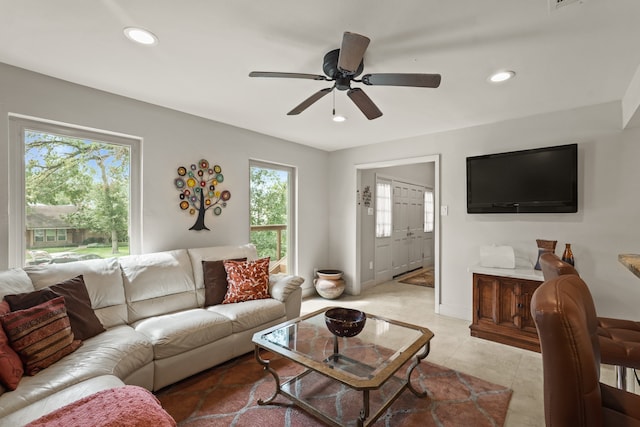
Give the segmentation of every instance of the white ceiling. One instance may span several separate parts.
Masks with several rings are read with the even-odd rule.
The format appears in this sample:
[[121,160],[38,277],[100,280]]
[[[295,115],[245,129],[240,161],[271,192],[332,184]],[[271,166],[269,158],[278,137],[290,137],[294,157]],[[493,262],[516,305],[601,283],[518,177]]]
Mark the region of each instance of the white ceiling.
[[[328,0],[320,1],[297,0],[92,0],[0,0],[0,61],[62,79],[329,151],[622,99],[640,62],[640,0],[583,0],[550,13],[547,0]],[[364,59],[364,72],[441,73],[442,83],[439,89],[355,85],[364,89],[385,115],[369,122],[343,92],[335,91],[336,111],[349,117],[345,123],[331,122],[333,95],[326,96],[297,117],[285,114],[313,93],[332,83],[312,80],[248,78],[250,70],[321,74],[324,53],[339,47],[344,30],[360,33],[372,39]],[[135,45],[126,39],[121,30],[129,25],[147,28],[158,36],[159,44],[152,47]],[[512,69],[518,74],[514,80],[498,85],[488,84],[487,75],[498,69]]]

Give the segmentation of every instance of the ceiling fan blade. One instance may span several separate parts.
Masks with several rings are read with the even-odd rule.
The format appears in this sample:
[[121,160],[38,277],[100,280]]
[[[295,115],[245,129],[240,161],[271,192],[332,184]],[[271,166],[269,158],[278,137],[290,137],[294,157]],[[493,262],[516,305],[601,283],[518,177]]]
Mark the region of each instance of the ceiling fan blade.
[[362,77],[362,83],[369,85],[401,86],[420,87],[435,88],[439,87],[441,80],[441,74],[413,74],[391,73],[377,73],[375,74],[367,74]]
[[253,71],[249,73],[249,77],[261,77],[284,78],[295,78],[302,79],[323,80],[327,80],[327,77],[320,75],[300,73],[275,72],[269,72]]
[[362,89],[355,88],[350,90],[346,93],[350,98],[369,120],[372,120],[382,116],[382,112],[378,108]]
[[325,88],[315,93],[301,103],[289,112],[288,111],[287,115],[297,115],[305,110],[310,106],[323,97],[328,94],[333,90],[333,87],[329,88]]
[[342,43],[339,54],[338,63],[338,68],[342,71],[353,73],[357,71],[359,67],[369,43],[370,39],[364,36],[354,33],[348,32],[344,32]]

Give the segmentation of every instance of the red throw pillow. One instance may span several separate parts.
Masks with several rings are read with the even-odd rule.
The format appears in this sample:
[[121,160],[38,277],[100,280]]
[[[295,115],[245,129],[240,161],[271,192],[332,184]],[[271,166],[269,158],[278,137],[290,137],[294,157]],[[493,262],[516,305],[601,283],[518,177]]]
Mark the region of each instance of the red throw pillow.
[[242,262],[236,261],[224,261],[224,265],[227,275],[228,285],[228,289],[224,299],[223,304],[270,298],[268,291],[269,277],[269,257],[251,261]]
[[[0,327],[0,386],[4,386],[8,390],[15,390],[17,387],[24,373],[22,362],[19,356],[11,347],[8,339],[2,327]],[[0,316],[10,312],[10,308],[7,302],[3,300],[0,304]]]
[[64,297],[59,297],[27,309],[11,312],[0,317],[0,321],[3,326],[12,348],[20,355],[27,375],[33,375],[76,350],[83,342],[79,340],[74,340],[64,302]]
[[[205,306],[210,306],[220,304],[223,302],[228,288],[227,274],[224,265],[224,260],[216,260],[214,261],[202,261],[205,296]],[[246,258],[239,258],[237,259],[232,259],[232,261],[246,261]]]

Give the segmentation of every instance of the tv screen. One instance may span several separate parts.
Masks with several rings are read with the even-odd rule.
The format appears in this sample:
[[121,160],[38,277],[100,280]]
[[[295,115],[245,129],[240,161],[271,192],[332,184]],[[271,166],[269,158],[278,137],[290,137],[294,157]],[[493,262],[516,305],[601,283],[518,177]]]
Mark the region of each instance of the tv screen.
[[572,213],[577,212],[577,144],[566,145],[470,157],[467,158],[467,213]]

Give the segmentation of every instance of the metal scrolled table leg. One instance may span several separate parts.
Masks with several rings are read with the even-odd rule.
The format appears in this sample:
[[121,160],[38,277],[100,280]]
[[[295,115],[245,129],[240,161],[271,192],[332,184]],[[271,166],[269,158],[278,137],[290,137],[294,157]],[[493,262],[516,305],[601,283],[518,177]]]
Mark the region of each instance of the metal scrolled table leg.
[[360,415],[358,421],[358,425],[359,427],[363,426],[365,421],[366,421],[370,414],[369,390],[365,389],[364,391],[363,389],[363,407],[360,412]]
[[424,358],[429,354],[430,350],[430,343],[427,343],[423,352],[416,355],[415,359],[408,371],[407,376],[407,387],[418,397],[427,397],[427,390],[420,392],[416,390],[411,383],[411,375],[413,371]]
[[275,390],[273,395],[269,398],[265,400],[259,398],[257,402],[260,405],[265,405],[271,403],[276,397],[280,391],[280,380],[277,372],[270,368],[268,360],[265,360],[260,357],[259,347],[255,346],[254,352],[256,361],[262,365],[264,370],[268,371],[273,377],[275,381]]

